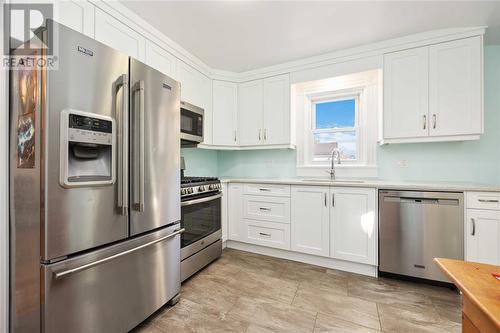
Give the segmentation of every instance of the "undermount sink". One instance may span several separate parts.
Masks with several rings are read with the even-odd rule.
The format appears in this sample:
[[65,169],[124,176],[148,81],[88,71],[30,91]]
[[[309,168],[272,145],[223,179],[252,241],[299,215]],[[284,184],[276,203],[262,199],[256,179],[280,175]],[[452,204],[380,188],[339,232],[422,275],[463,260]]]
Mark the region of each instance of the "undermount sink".
[[338,179],[332,180],[328,178],[315,178],[317,179],[311,178],[313,179],[302,179],[303,182],[314,182],[333,183],[362,183],[366,182],[364,180],[348,179]]

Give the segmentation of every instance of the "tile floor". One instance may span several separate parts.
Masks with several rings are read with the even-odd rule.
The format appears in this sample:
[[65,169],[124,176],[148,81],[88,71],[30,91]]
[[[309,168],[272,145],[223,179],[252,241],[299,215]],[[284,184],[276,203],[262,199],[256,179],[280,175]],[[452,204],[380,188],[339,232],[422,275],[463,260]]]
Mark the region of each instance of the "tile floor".
[[452,333],[461,331],[460,316],[461,297],[457,292],[450,289],[388,279],[378,279],[235,250],[225,249],[221,258],[183,284],[180,301],[175,307],[164,307],[132,332],[137,333],[228,332],[262,333],[273,332],[332,332],[353,333],[386,332],[441,332]]

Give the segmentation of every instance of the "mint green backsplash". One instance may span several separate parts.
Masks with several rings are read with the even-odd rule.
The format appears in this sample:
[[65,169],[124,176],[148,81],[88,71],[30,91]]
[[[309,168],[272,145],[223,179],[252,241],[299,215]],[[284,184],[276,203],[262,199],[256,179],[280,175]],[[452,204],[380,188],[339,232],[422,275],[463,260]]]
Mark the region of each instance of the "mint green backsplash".
[[[391,180],[446,181],[464,181],[500,184],[500,46],[486,46],[485,51],[485,61],[484,70],[485,86],[484,90],[485,100],[485,133],[480,140],[461,142],[428,143],[410,144],[397,144],[378,147],[378,169],[379,178]],[[287,178],[296,176],[296,153],[292,150],[216,151],[197,149],[182,149],[182,155],[186,157],[187,170],[186,175],[217,175],[221,177],[257,177]],[[407,167],[402,168],[397,165],[400,160],[406,160]]]
[[187,176],[218,176],[218,162],[217,151],[193,148],[182,148],[181,151],[181,156],[183,156],[185,160],[186,167],[185,174]]
[[264,177],[279,178],[289,178],[295,176],[296,160],[295,150],[276,150],[231,151],[219,151],[219,176],[224,177],[253,177],[260,178]]

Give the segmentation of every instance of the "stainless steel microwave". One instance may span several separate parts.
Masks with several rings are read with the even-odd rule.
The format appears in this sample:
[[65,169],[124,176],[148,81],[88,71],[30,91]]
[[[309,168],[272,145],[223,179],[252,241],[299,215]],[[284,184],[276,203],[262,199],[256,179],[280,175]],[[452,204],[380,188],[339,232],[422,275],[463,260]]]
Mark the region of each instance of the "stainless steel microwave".
[[195,146],[199,143],[203,142],[203,132],[204,110],[201,108],[186,102],[181,102],[181,146]]

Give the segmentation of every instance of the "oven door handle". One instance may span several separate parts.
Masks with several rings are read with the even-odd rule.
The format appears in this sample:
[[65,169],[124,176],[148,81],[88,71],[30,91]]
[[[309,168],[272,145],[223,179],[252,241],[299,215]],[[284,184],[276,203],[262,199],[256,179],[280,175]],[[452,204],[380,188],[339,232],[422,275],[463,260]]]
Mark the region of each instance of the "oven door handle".
[[195,199],[187,201],[181,202],[181,206],[187,206],[195,204],[207,202],[218,199],[222,197],[222,193],[213,196],[197,199]]

